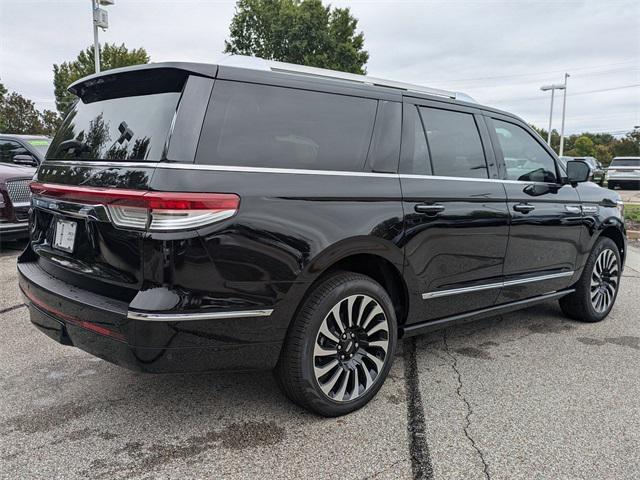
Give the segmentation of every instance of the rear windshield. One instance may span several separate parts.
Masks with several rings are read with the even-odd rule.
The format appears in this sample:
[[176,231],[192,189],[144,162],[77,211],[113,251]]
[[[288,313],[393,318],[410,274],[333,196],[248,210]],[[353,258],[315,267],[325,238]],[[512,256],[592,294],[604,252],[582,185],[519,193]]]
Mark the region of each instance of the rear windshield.
[[361,170],[365,162],[371,139],[378,101],[371,99],[277,87],[218,80],[214,86],[212,101],[206,116],[196,158],[197,163],[240,166],[332,170]]
[[640,167],[640,158],[634,158],[632,159],[614,159],[611,164],[610,166],[625,167]]
[[47,159],[78,160],[101,160],[120,161],[129,160],[158,161],[162,159],[167,138],[180,95],[179,91],[108,99],[85,104],[81,99],[76,103],[58,131],[49,149]]

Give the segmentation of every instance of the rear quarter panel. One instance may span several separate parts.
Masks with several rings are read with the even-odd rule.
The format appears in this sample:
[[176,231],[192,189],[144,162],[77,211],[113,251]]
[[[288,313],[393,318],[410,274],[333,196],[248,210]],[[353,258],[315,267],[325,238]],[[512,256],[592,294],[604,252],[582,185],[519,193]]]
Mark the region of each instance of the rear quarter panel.
[[[370,253],[383,257],[394,264],[402,271],[402,251],[395,245],[402,233],[402,209],[400,185],[397,176],[338,175],[317,173],[303,174],[211,170],[194,166],[190,169],[158,168],[153,177],[152,190],[235,193],[241,197],[240,208],[235,217],[198,232],[198,237],[181,243],[180,248],[173,251],[171,287],[182,305],[190,303],[189,292],[198,292],[209,308],[216,306],[239,309],[248,308],[274,308],[273,336],[283,338],[291,318],[305,291],[330,265],[351,254]],[[163,276],[159,269],[144,278],[156,281],[158,287]]]

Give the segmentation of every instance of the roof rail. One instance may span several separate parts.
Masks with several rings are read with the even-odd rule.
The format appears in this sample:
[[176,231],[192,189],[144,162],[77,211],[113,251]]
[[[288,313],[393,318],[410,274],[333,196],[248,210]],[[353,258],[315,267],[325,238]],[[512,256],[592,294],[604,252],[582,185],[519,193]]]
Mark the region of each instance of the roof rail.
[[432,88],[419,85],[383,79],[369,76],[313,67],[268,60],[256,57],[237,55],[229,55],[216,63],[223,65],[277,72],[348,81],[363,84],[392,88],[410,92],[422,93],[475,103],[474,99],[463,93]]

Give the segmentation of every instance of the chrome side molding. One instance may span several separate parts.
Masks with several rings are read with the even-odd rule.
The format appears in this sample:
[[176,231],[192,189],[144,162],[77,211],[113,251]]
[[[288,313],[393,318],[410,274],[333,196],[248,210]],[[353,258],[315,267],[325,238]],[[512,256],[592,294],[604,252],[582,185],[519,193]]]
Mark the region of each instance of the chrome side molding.
[[188,313],[148,313],[128,310],[127,318],[131,320],[172,322],[179,321],[195,321],[204,320],[227,319],[237,318],[266,317],[272,315],[273,309],[260,309],[258,310],[243,310],[243,311]]
[[568,271],[564,272],[514,280],[461,288],[429,292],[421,294],[424,300],[441,297],[485,290],[505,287],[554,279],[573,276],[574,271]]
[[359,177],[401,179],[448,180],[471,182],[483,182],[507,184],[516,184],[529,185],[533,184],[548,185],[558,185],[553,183],[543,182],[512,180],[492,178],[479,178],[444,176],[408,174],[328,170],[258,167],[179,163],[159,162],[108,162],[55,160],[42,162],[42,166],[72,166],[95,167],[130,167],[139,168],[188,170],[205,171],[217,171],[233,173],[257,173],[326,176]]

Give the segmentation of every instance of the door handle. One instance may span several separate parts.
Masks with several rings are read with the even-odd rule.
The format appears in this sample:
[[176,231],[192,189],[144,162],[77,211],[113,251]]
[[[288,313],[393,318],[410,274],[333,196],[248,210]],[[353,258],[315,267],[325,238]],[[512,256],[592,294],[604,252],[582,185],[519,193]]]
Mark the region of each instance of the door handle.
[[445,206],[436,204],[429,204],[424,203],[420,204],[416,204],[414,208],[416,212],[431,215],[435,215],[445,210]]
[[518,212],[527,213],[534,210],[536,208],[532,205],[524,203],[520,203],[513,206],[513,209]]

